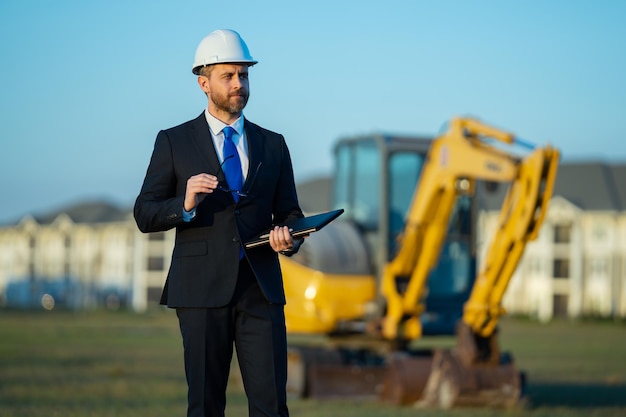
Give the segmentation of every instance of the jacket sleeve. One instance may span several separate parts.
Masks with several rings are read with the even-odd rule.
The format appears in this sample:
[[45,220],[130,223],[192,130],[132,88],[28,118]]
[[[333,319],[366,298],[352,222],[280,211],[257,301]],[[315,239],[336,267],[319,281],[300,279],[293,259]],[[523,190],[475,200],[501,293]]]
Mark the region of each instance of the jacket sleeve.
[[174,167],[170,139],[165,131],[160,131],[157,136],[154,148],[142,187],[134,206],[134,215],[138,228],[145,233],[150,232],[167,231],[183,222],[183,213],[184,195],[176,195],[177,178]]

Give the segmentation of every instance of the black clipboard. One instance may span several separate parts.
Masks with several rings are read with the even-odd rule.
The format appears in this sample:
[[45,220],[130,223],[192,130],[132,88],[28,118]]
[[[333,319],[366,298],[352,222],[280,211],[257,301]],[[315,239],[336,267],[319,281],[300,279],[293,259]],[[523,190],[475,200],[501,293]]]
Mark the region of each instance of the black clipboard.
[[[312,233],[321,229],[341,215],[344,211],[344,209],[338,209],[302,218],[294,219],[279,226],[285,226],[289,227],[292,236],[295,238]],[[269,243],[269,230],[245,243],[245,248],[252,248]]]

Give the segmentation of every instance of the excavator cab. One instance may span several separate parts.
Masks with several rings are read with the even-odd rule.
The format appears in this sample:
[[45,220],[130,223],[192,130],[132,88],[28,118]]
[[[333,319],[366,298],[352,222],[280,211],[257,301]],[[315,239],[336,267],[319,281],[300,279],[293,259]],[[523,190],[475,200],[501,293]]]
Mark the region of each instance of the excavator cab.
[[[383,269],[399,249],[399,237],[403,232],[409,209],[432,141],[428,138],[392,136],[388,135],[375,135],[341,140],[335,148],[336,173],[333,185],[334,208],[345,208],[342,220],[351,223],[358,231],[366,245],[370,274],[375,277],[379,288]],[[472,196],[459,196],[453,209],[447,235],[440,253],[439,261],[428,277],[428,293],[425,300],[426,309],[421,316],[423,335],[454,334],[456,324],[462,315],[463,306],[469,295],[476,275],[474,241],[475,205]],[[398,286],[403,285],[402,279],[398,279]]]

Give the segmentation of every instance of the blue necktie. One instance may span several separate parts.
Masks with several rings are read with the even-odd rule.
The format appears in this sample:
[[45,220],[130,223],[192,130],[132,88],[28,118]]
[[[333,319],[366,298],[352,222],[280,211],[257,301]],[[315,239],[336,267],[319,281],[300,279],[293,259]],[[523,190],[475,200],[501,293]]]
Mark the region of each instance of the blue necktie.
[[[224,135],[223,156],[223,169],[228,185],[231,190],[241,191],[243,180],[241,163],[237,149],[232,139],[232,136],[235,131],[231,126],[225,126],[222,131]],[[239,199],[239,195],[235,192],[231,193],[236,203]]]
[[[223,158],[224,173],[230,189],[233,190],[241,191],[243,180],[241,162],[238,152],[232,138],[232,136],[235,131],[231,126],[225,126],[222,131],[224,135]],[[239,196],[236,191],[231,193],[236,203],[238,202]],[[243,246],[240,246],[239,254],[239,258],[242,259],[244,255],[244,251]]]

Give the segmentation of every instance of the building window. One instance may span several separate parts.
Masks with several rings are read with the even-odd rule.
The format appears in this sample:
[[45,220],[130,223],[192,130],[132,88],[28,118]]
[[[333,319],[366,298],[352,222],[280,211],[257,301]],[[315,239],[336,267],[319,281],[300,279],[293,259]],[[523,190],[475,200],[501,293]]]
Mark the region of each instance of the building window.
[[564,225],[556,225],[554,228],[554,243],[570,243],[571,239],[571,235],[572,225],[570,224],[566,224]]
[[553,268],[553,274],[554,278],[569,278],[570,274],[570,264],[569,259],[554,259]]
[[162,288],[160,287],[148,287],[147,290],[147,300],[149,304],[157,304],[159,303],[161,298]]
[[553,297],[553,313],[555,317],[560,318],[566,318],[568,315],[568,296],[561,294],[555,294]]
[[161,256],[149,256],[147,262],[147,267],[148,271],[163,271],[164,269],[164,263],[165,265],[164,258]]

